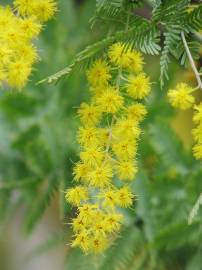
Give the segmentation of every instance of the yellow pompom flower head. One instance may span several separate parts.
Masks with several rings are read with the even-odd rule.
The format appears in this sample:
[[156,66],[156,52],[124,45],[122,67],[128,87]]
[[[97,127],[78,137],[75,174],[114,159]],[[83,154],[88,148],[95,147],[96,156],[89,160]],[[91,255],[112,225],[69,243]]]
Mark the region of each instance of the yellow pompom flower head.
[[0,6],[0,80],[0,85],[4,85],[13,88],[21,89],[26,85],[28,81],[33,68],[32,69],[33,64],[39,60],[38,54],[37,50],[33,44],[33,40],[38,36],[42,29],[42,22],[46,21],[52,18],[56,10],[56,2],[52,0],[43,1],[45,0],[15,0],[12,7],[11,5],[6,7]]
[[178,85],[177,83],[176,89],[170,89],[168,92],[168,97],[169,101],[173,107],[178,108],[184,110],[189,109],[193,105],[195,100],[191,93],[193,92],[193,89],[186,84],[184,83],[179,83]]
[[119,232],[124,221],[124,216],[120,209],[123,208],[131,208],[134,202],[135,196],[132,191],[132,183],[138,171],[136,154],[138,150],[138,144],[141,133],[140,123],[145,117],[147,112],[145,106],[136,100],[142,100],[149,94],[151,87],[149,77],[143,71],[143,58],[141,54],[130,47],[126,50],[126,45],[121,43],[115,43],[109,48],[107,60],[97,59],[87,72],[87,77],[91,93],[91,99],[89,104],[83,102],[78,111],[81,124],[77,134],[77,140],[81,147],[80,160],[75,165],[73,169],[73,176],[74,180],[78,186],[71,188],[66,191],[66,200],[73,206],[78,208],[76,217],[71,222],[74,234],[74,238],[72,242],[72,247],[79,247],[86,253],[97,253],[102,252],[111,244],[115,237]]
[[193,153],[193,156],[198,160],[202,160],[202,102],[198,105],[194,105],[195,101],[195,97],[191,94],[200,87],[194,88],[192,88],[185,83],[178,83],[176,87],[176,89],[170,89],[168,92],[168,98],[170,102],[173,107],[178,108],[184,110],[188,109],[192,107],[194,108],[194,112],[193,121],[197,126],[192,131],[193,139],[195,144],[192,149]]

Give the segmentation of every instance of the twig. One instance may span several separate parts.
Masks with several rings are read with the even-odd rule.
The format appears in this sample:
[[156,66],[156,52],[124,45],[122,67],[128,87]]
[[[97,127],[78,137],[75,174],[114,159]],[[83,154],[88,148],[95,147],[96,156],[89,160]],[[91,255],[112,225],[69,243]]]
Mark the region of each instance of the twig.
[[196,79],[198,83],[198,89],[199,87],[202,91],[202,83],[199,72],[198,71],[195,64],[191,54],[187,43],[186,40],[184,33],[185,32],[181,32],[181,35],[182,39],[187,55],[192,69],[195,75]]

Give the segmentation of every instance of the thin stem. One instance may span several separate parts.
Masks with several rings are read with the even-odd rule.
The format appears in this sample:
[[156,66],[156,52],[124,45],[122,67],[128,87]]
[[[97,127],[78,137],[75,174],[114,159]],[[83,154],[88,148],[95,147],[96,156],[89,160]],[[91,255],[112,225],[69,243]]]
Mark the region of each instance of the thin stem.
[[198,71],[195,64],[191,54],[187,43],[186,40],[184,33],[185,32],[181,32],[181,35],[182,39],[187,55],[192,69],[195,75],[196,79],[198,83],[198,88],[201,88],[202,91],[202,83],[199,72]]

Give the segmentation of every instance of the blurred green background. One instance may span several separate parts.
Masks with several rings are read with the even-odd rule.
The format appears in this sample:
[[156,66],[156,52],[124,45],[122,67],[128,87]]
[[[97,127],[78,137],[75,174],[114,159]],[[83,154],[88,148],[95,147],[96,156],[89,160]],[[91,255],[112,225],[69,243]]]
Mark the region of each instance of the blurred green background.
[[[202,213],[201,208],[192,225],[188,226],[187,219],[190,211],[202,189],[202,170],[200,162],[196,162],[191,155],[191,123],[192,111],[182,113],[174,112],[167,102],[165,89],[175,85],[177,81],[182,80],[192,83],[191,73],[180,69],[179,64],[173,64],[170,70],[170,80],[162,91],[159,86],[159,57],[145,57],[146,69],[154,82],[151,96],[146,101],[149,110],[149,114],[143,125],[143,134],[139,149],[139,173],[133,187],[138,199],[134,206],[134,210],[126,210],[126,222],[120,237],[115,244],[105,255],[97,257],[84,256],[79,250],[70,248],[67,244],[71,238],[71,230],[68,224],[73,214],[70,207],[64,203],[64,190],[72,184],[72,165],[78,158],[78,148],[75,138],[76,130],[79,124],[76,114],[76,109],[82,101],[88,100],[88,90],[83,70],[74,72],[66,79],[61,81],[56,85],[36,84],[36,82],[68,65],[77,53],[94,40],[103,34],[101,24],[99,30],[91,29],[89,21],[94,12],[95,1],[89,0],[82,1],[60,0],[58,4],[58,12],[54,20],[48,23],[37,42],[40,54],[41,60],[35,67],[30,83],[21,93],[4,89],[0,90],[0,270],[32,270],[39,269],[60,270],[101,269],[110,270],[141,269],[198,270],[202,269],[202,227],[201,223]],[[12,1],[1,1],[2,5]],[[200,101],[200,95],[196,99]]]

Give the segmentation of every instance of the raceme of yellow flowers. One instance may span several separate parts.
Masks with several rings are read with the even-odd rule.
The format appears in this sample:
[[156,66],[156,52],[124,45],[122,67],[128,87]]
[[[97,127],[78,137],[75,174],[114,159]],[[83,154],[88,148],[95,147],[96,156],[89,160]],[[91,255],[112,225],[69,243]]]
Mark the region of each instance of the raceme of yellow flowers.
[[76,163],[73,170],[75,187],[66,190],[66,199],[68,203],[77,208],[77,215],[72,221],[72,225],[74,234],[74,238],[71,245],[79,247],[86,253],[92,253],[103,252],[112,243],[120,229],[123,222],[123,208],[131,208],[135,198],[131,186],[137,172],[137,148],[138,142],[141,132],[140,127],[140,123],[144,118],[147,112],[145,107],[141,102],[150,93],[151,87],[150,78],[143,72],[143,58],[141,53],[126,47],[123,43],[115,43],[109,49],[105,60],[98,59],[87,72],[87,76],[90,87],[91,97],[90,104],[82,103],[78,111],[82,126],[78,129],[77,140],[81,147],[80,157],[80,161]]
[[202,158],[202,102],[198,105],[195,104],[195,99],[193,95],[191,94],[198,88],[194,89],[192,88],[187,85],[187,84],[183,83],[179,83],[178,85],[177,83],[176,89],[170,89],[168,92],[168,98],[170,102],[173,107],[178,108],[184,110],[188,109],[192,107],[194,108],[194,112],[193,121],[197,126],[193,129],[192,133],[195,144],[193,148],[193,154],[195,158],[201,160]]
[[33,43],[33,41],[39,34],[43,27],[43,23],[53,17],[56,11],[56,3],[52,0],[15,0],[12,7],[10,6],[0,6],[0,85],[4,84],[10,87],[20,89],[25,86],[31,73],[33,64],[38,60],[38,55],[37,50]]

